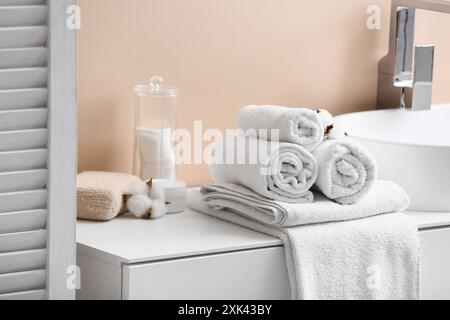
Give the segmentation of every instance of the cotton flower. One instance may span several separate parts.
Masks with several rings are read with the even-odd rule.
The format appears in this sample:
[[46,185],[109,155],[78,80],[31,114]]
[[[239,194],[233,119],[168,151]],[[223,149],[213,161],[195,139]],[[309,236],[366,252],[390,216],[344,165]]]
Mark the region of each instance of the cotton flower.
[[334,122],[332,114],[327,110],[323,109],[318,109],[317,112],[321,119],[323,126],[325,130],[329,127],[333,125]]
[[149,195],[150,193],[150,189],[147,183],[143,181],[136,181],[135,184],[134,182],[130,188],[129,193],[132,195],[144,194]]
[[167,208],[166,204],[163,200],[157,199],[159,200],[154,200],[153,203],[151,211],[151,219],[158,219],[164,216],[167,212]]
[[154,181],[150,190],[150,194],[151,199],[156,200],[161,200],[164,204],[165,202],[165,190],[162,184],[157,180],[155,181]]
[[152,209],[153,205],[153,201],[145,194],[136,194],[132,196],[127,200],[127,209],[134,215],[139,218],[141,218],[148,214],[151,209]]
[[135,182],[131,187],[128,194],[125,197],[127,208],[132,214],[139,218],[154,219],[162,218],[167,212],[167,205],[165,198],[165,191],[163,185],[156,181],[150,180],[146,182],[142,181]]
[[331,129],[330,129],[328,133],[328,137],[329,139],[340,140],[344,139],[346,136],[347,135],[344,129],[339,125],[333,125]]

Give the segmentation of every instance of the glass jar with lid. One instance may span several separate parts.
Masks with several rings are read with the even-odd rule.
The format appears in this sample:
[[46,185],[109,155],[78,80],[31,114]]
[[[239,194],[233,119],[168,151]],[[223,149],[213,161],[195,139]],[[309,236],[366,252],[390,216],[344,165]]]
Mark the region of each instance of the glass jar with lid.
[[142,180],[159,179],[176,180],[176,165],[175,152],[172,140],[172,136],[177,125],[178,101],[179,92],[177,88],[165,85],[163,79],[158,76],[153,76],[148,84],[143,84],[135,87],[136,102],[135,125],[135,144],[134,173],[139,176]]

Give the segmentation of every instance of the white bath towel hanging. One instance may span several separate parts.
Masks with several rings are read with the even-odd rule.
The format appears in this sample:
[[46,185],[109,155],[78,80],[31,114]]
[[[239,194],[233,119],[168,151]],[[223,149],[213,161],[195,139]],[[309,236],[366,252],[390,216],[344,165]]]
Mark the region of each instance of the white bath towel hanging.
[[[367,203],[367,210],[377,210],[378,215],[367,218],[347,221],[311,224],[289,227],[283,227],[267,223],[268,219],[258,219],[250,214],[244,215],[242,211],[231,205],[210,205],[212,200],[204,201],[208,193],[201,193],[199,189],[192,189],[188,195],[189,206],[195,210],[214,217],[276,237],[284,241],[285,255],[293,299],[325,299],[332,300],[355,299],[418,299],[420,295],[419,286],[419,244],[417,226],[402,213],[388,213]],[[390,201],[394,208],[400,210],[408,206],[407,198],[394,196]],[[392,193],[380,194],[380,202],[389,198]],[[333,218],[339,221],[346,213],[342,211]],[[351,206],[342,206],[347,211]],[[301,203],[298,207],[305,206]]]

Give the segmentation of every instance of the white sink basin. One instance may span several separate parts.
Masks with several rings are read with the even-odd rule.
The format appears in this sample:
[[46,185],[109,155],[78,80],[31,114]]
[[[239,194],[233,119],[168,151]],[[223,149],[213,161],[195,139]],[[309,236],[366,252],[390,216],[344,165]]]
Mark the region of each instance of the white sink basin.
[[411,198],[411,205],[409,210],[416,211],[427,211],[450,212],[450,105],[436,105],[429,111],[413,111],[397,109],[387,110],[378,110],[348,114],[336,117],[336,122],[344,128],[350,136],[361,143],[374,155],[378,162],[380,178],[394,181],[403,187],[408,193]]

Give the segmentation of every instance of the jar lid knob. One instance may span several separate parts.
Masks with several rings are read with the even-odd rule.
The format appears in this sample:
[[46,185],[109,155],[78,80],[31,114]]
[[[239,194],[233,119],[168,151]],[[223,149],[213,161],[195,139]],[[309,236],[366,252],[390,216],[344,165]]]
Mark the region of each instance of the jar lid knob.
[[152,90],[153,91],[157,92],[160,91],[163,85],[164,81],[162,77],[158,76],[153,76],[150,81],[150,86]]

